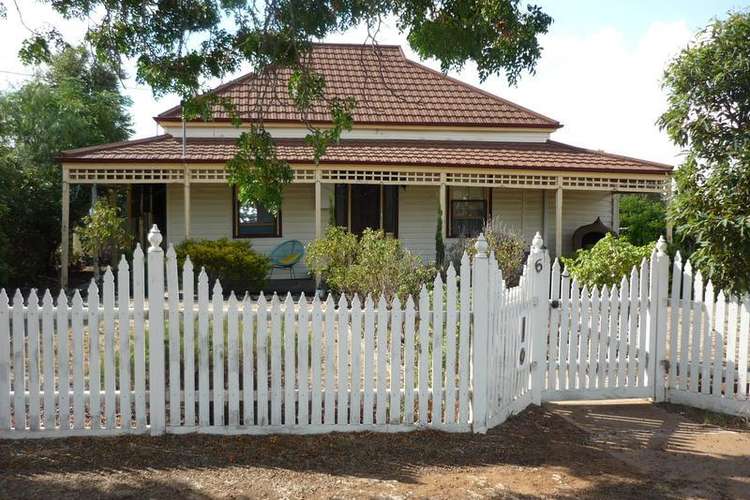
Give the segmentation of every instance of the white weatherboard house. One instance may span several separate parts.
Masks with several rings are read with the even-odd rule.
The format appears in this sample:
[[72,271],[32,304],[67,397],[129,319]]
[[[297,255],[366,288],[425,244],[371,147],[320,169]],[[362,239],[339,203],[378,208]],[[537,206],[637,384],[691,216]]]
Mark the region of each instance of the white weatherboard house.
[[[356,97],[355,127],[315,165],[311,149],[302,142],[307,131],[288,96],[287,71],[273,81],[249,74],[214,89],[215,94],[231,99],[246,124],[256,120],[259,100],[263,99],[263,124],[276,140],[278,155],[294,168],[294,182],[286,188],[280,214],[275,218],[261,207],[239,206],[233,188],[228,184],[224,164],[236,151],[235,141],[240,132],[218,106],[212,122],[192,121],[183,126],[179,106],[154,118],[166,133],[153,137],[68,151],[63,154],[63,281],[67,275],[69,230],[68,203],[70,184],[111,184],[128,186],[130,223],[141,239],[152,222],[160,225],[168,242],[178,243],[186,238],[250,238],[255,249],[266,253],[285,240],[307,242],[323,234],[330,220],[357,233],[367,227],[380,228],[399,237],[410,250],[428,260],[434,258],[439,208],[444,214],[442,230],[447,244],[459,236],[475,234],[489,216],[498,215],[528,241],[540,229],[552,255],[569,254],[574,250],[574,232],[599,218],[606,228],[618,229],[618,192],[664,192],[670,178],[671,166],[571,146],[551,140],[551,134],[562,125],[554,120],[425,67],[406,58],[398,46],[322,44],[314,46],[311,65],[326,78],[326,97]],[[307,119],[318,127],[330,123],[328,111],[322,106],[309,112]]]

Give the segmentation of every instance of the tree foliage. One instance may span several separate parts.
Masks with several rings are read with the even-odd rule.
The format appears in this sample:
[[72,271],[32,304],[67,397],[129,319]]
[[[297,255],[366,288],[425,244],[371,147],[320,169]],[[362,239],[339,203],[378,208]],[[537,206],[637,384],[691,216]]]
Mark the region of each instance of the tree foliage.
[[[272,0],[264,2],[229,0],[185,0],[178,2],[155,0],[47,0],[62,16],[87,20],[86,40],[94,47],[99,58],[118,69],[124,59],[136,60],[138,81],[150,85],[156,95],[175,93],[184,98],[183,111],[187,119],[211,116],[211,105],[221,105],[241,125],[231,103],[207,92],[207,82],[227,77],[248,65],[255,74],[274,80],[281,69],[292,69],[288,92],[310,131],[306,139],[313,147],[316,162],[351,126],[355,102],[352,98],[325,99],[325,78],[310,67],[309,58],[312,42],[361,24],[367,27],[369,43],[376,44],[378,31],[383,19],[393,20],[422,58],[438,58],[444,71],[461,68],[467,62],[475,62],[481,79],[504,72],[508,82],[515,83],[524,71],[533,71],[541,52],[537,36],[546,32],[552,20],[537,6],[516,0],[451,0],[428,2],[417,0],[332,0],[326,1]],[[240,201],[261,202],[272,210],[278,209],[282,188],[291,176],[290,165],[278,159],[263,126],[263,108],[273,103],[260,103],[255,118],[239,139],[239,153],[229,164],[230,182],[238,185]],[[23,49],[28,56],[43,57],[62,39],[55,30],[32,34]],[[305,113],[316,105],[325,105],[331,114],[331,127],[318,128],[305,121]],[[275,180],[267,185],[262,184],[271,175]]]
[[620,224],[623,228],[621,235],[634,245],[639,246],[650,244],[658,240],[660,236],[665,235],[666,231],[666,204],[660,196],[632,194],[621,196],[619,202]]
[[683,244],[693,249],[692,261],[720,287],[739,292],[750,290],[750,173],[750,11],[730,13],[726,20],[716,20],[701,32],[690,46],[683,50],[669,66],[665,74],[664,85],[668,95],[668,110],[660,117],[660,124],[668,133],[673,141],[686,149],[686,159],[675,174],[676,194],[668,213]]
[[[51,275],[54,268],[56,251],[60,242],[61,204],[61,174],[58,156],[62,150],[121,140],[129,137],[131,121],[127,111],[129,100],[120,94],[118,75],[97,62],[82,48],[67,48],[48,57],[35,68],[37,75],[18,88],[0,94],[0,213],[0,278],[3,286],[22,286],[39,285],[39,279]],[[71,219],[75,220],[86,212],[89,201],[88,189],[72,188],[71,193]]]
[[641,264],[642,260],[649,257],[656,243],[638,246],[632,244],[624,238],[609,233],[591,248],[587,250],[583,249],[577,251],[574,257],[570,258],[562,257],[561,260],[570,276],[574,277],[580,285],[597,286],[611,286],[620,283],[623,276],[629,279],[632,268]]
[[133,238],[127,226],[127,220],[119,208],[108,200],[103,199],[96,202],[90,213],[82,218],[80,226],[76,227],[76,232],[80,239],[82,249],[85,255],[93,259],[98,259],[102,257],[110,257],[111,262],[122,251],[130,248]]

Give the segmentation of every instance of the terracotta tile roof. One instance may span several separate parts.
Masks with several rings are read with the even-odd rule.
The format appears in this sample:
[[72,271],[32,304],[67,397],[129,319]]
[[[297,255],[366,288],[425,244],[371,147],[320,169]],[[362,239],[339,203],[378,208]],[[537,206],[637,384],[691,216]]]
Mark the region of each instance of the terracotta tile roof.
[[[399,46],[385,46],[330,44],[316,44],[311,53],[311,66],[326,77],[326,98],[352,96],[356,98],[355,122],[361,124],[398,125],[513,127],[559,128],[558,122],[489,93],[454,79],[407,59]],[[283,68],[275,81],[249,74],[216,88],[213,92],[223,97],[229,97],[236,106],[243,120],[249,121],[256,118],[255,105],[262,99],[264,110],[264,120],[268,122],[300,122],[300,116],[289,98],[287,85],[291,70]],[[330,123],[330,115],[325,106],[316,106],[308,115],[309,121],[317,123]],[[156,121],[180,119],[180,108],[175,107],[157,116]],[[217,106],[214,110],[214,120],[227,121],[228,114]]]
[[[553,141],[538,143],[378,140],[344,140],[338,145],[330,147],[320,164],[365,165],[427,166],[437,167],[558,170],[589,172],[637,173],[670,173],[672,166],[572,146]],[[104,163],[118,162],[131,163],[178,163],[183,161],[181,141],[167,134],[150,138],[79,149],[64,152],[61,157],[63,161],[73,163],[83,162]],[[188,139],[186,147],[186,161],[190,163],[222,163],[234,156],[236,149],[235,139]],[[312,162],[312,149],[300,139],[279,139],[277,143],[277,155],[291,163],[303,164]]]

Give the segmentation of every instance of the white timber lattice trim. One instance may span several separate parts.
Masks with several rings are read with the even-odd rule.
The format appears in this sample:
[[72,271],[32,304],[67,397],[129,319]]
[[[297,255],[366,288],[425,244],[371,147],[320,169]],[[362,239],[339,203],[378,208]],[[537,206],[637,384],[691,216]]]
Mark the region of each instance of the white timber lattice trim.
[[67,167],[68,180],[73,183],[95,183],[99,184],[114,183],[130,183],[134,184],[143,183],[182,183],[184,180],[184,170],[181,168],[163,167],[153,167],[143,168],[139,167],[129,168],[110,168],[77,166],[75,167]]
[[338,183],[336,182],[349,183],[373,183],[396,184],[431,184],[438,185],[440,182],[440,171],[414,170],[400,170],[356,169],[337,169],[323,168],[321,171],[321,182]]
[[[317,169],[308,165],[293,165],[295,183],[314,183],[318,171],[322,183],[419,185],[440,185],[442,175],[447,185],[518,188],[554,189],[561,187],[566,190],[595,190],[619,192],[668,192],[670,185],[669,174],[638,174],[547,172],[533,171],[467,168],[460,171],[434,168],[404,167],[395,169],[391,167],[343,167],[321,166]],[[96,183],[109,184],[184,183],[187,170],[190,183],[226,183],[229,175],[221,164],[192,165],[187,169],[181,164],[166,164],[162,166],[144,166],[123,164],[90,166],[86,165],[69,164],[64,166],[64,174],[69,182],[76,184]]]

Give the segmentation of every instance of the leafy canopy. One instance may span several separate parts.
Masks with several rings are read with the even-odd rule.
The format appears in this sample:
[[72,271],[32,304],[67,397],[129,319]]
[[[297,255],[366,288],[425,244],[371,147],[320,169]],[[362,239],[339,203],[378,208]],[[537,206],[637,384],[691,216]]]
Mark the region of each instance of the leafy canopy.
[[[57,157],[62,150],[122,140],[131,134],[131,123],[127,108],[131,102],[119,92],[119,76],[96,61],[83,48],[66,48],[42,60],[34,69],[36,75],[18,88],[0,93],[0,213],[0,262],[0,283],[4,286],[39,286],[40,279],[52,274],[60,241],[61,189],[60,166]],[[71,219],[76,220],[86,212],[89,203],[88,188],[71,186]]]
[[666,70],[664,84],[668,97],[668,108],[658,121],[674,142],[686,150],[686,159],[675,175],[676,193],[668,214],[683,245],[693,250],[692,261],[721,288],[739,292],[750,291],[750,168],[750,11],[730,13],[727,19],[714,21],[698,35],[691,45],[682,51]]
[[[418,0],[270,0],[263,2],[240,0],[47,0],[50,5],[65,17],[85,20],[87,24],[86,40],[93,46],[99,58],[118,70],[125,59],[136,60],[137,81],[150,85],[156,95],[175,93],[184,98],[183,112],[188,120],[197,117],[210,119],[212,105],[221,105],[241,125],[231,103],[207,92],[207,82],[223,78],[248,66],[256,74],[273,80],[281,68],[293,69],[288,92],[309,129],[307,140],[313,147],[316,162],[351,126],[355,102],[351,98],[325,99],[325,78],[310,67],[309,58],[312,41],[362,25],[367,26],[368,42],[376,44],[378,31],[383,19],[394,20],[398,29],[407,34],[409,44],[421,57],[438,59],[444,71],[460,68],[468,62],[476,63],[481,80],[502,72],[510,83],[515,83],[524,71],[532,71],[542,52],[537,37],[546,32],[552,20],[537,6],[516,0],[445,0],[437,2]],[[240,201],[261,203],[271,210],[278,210],[281,198],[281,190],[291,177],[290,165],[277,159],[275,147],[263,128],[263,108],[272,103],[260,102],[251,126],[239,138],[239,151],[228,167],[231,182],[238,185]],[[26,42],[23,51],[27,57],[44,57],[63,38],[54,30],[33,34]],[[315,105],[325,105],[331,114],[331,127],[318,128],[305,121],[305,112]]]

